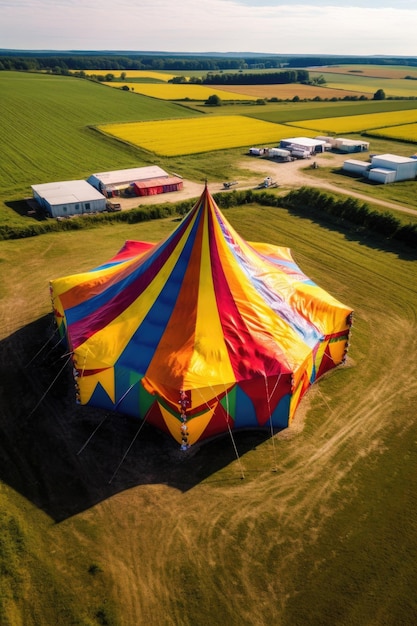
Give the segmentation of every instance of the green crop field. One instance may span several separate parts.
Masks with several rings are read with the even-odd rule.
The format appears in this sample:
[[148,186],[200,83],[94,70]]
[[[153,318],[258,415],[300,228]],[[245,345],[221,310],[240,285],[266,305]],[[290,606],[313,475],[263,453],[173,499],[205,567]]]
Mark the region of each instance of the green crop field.
[[[410,80],[406,79],[365,76],[357,73],[353,74],[323,72],[311,72],[310,77],[312,78],[323,75],[326,81],[326,86],[329,90],[334,89],[342,89],[354,91],[360,91],[368,93],[371,95],[379,89],[383,89],[388,97],[417,97],[417,85],[415,80]],[[410,70],[407,74],[413,74]]]
[[0,72],[0,80],[2,99],[2,115],[0,119],[0,134],[2,138],[2,166],[0,170],[0,198],[15,197],[23,192],[30,195],[30,185],[57,180],[84,178],[94,172],[132,166],[132,160],[137,161],[138,166],[145,163],[143,156],[120,143],[104,139],[92,128],[96,125],[111,122],[177,118],[196,116],[195,112],[172,103],[159,101],[113,89],[84,80],[57,76],[9,72]]
[[254,433],[235,436],[239,461],[228,436],[202,446],[195,454],[180,458],[178,446],[149,428],[142,430],[113,481],[109,482],[137,431],[137,423],[111,415],[86,445],[104,415],[75,405],[69,368],[51,385],[66,362],[53,346],[48,284],[49,279],[97,266],[114,254],[126,239],[157,240],[173,231],[173,220],[129,226],[115,225],[90,231],[55,233],[20,241],[0,242],[1,276],[0,325],[1,348],[0,565],[0,621],[3,626],[51,624],[69,625],[156,626],[270,625],[318,624],[322,626],[412,624],[416,615],[415,566],[417,555],[417,424],[414,418],[416,398],[417,300],[415,257],[378,239],[318,224],[281,209],[263,209],[253,205],[228,210],[226,216],[244,238],[290,246],[299,265],[310,277],[356,311],[348,362],[315,385],[303,400],[292,427],[271,439]]

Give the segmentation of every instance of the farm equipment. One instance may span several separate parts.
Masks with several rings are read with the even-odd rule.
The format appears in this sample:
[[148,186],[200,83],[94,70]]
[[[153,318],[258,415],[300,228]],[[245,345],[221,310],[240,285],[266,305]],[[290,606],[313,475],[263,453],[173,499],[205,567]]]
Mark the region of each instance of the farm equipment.
[[233,181],[229,182],[223,182],[223,189],[229,189],[233,186],[234,186],[238,184],[238,181]]
[[121,209],[121,205],[122,204],[118,203],[107,202],[106,207],[107,211],[110,212],[117,212],[123,210]]
[[271,177],[266,177],[256,188],[256,189],[269,188],[274,188],[278,187],[278,183],[274,181],[273,181]]

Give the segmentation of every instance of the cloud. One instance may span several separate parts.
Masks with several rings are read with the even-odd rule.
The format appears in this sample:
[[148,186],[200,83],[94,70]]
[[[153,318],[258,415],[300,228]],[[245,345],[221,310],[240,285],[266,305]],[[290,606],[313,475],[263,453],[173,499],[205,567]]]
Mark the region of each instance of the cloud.
[[286,54],[330,54],[415,56],[416,10],[411,7],[416,1],[401,0],[392,7],[386,6],[385,0],[380,0],[377,5],[370,0],[353,0],[355,7],[342,0],[317,0],[308,4],[292,4],[285,0],[212,0],[208,3],[186,0],[180,4],[165,0],[120,0],[116,4],[112,0],[6,0],[0,0],[1,19],[0,26],[0,39],[2,47],[20,49],[95,50],[124,50],[182,52],[250,52]]

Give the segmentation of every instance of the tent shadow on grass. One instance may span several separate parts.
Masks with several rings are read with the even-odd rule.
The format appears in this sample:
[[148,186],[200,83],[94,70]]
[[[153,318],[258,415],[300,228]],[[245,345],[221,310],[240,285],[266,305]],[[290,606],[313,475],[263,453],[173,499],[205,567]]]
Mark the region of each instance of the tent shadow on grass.
[[[2,409],[0,420],[0,479],[33,503],[57,522],[72,516],[119,492],[139,485],[164,484],[185,492],[237,459],[232,439],[227,435],[195,446],[183,453],[178,444],[165,434],[138,420],[76,405],[71,368],[54,332],[52,316],[48,315],[26,326],[0,342],[0,401]],[[239,457],[270,438],[270,432],[257,430],[233,434]]]

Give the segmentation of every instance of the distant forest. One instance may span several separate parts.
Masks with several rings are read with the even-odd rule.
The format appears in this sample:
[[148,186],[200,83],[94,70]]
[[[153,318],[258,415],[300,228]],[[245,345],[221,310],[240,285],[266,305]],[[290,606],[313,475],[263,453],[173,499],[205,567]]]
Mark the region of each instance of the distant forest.
[[203,84],[207,84],[220,85],[224,84],[231,85],[244,85],[259,84],[261,80],[262,84],[278,84],[301,83],[309,83],[309,73],[305,70],[285,70],[278,72],[269,72],[266,74],[256,74],[246,73],[242,74],[238,73],[228,73],[216,74],[210,73],[202,80]]
[[[232,54],[218,55],[196,55],[161,53],[139,53],[85,52],[62,52],[8,50],[0,49],[0,70],[35,71],[48,71],[61,74],[66,74],[74,70],[130,70],[201,71],[214,72],[232,70],[287,69],[325,66],[341,64],[398,65],[417,66],[417,57],[331,56],[293,56],[275,55],[265,56],[257,54],[238,55]],[[301,82],[301,77],[295,82]]]

